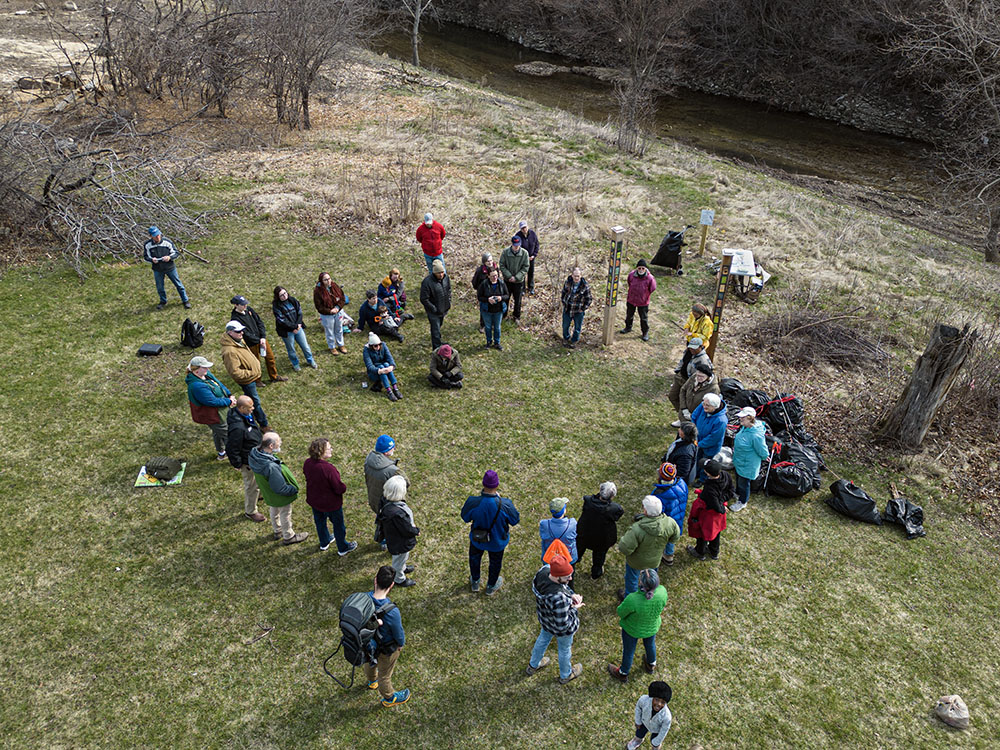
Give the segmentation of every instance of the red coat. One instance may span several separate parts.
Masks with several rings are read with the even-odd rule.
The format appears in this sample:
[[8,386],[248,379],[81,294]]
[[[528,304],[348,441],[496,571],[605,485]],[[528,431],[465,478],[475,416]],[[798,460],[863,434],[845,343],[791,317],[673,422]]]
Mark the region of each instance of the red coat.
[[424,254],[430,256],[435,257],[441,255],[443,250],[442,245],[442,241],[445,236],[445,228],[435,219],[430,227],[422,222],[416,231],[416,238],[420,243]]
[[322,512],[335,511],[341,509],[343,502],[343,494],[346,490],[346,486],[341,479],[339,472],[335,466],[327,461],[310,457],[304,461],[303,471],[306,481],[306,500],[311,507]]
[[640,307],[648,306],[651,294],[656,290],[656,281],[652,274],[647,270],[643,277],[639,277],[635,270],[630,272],[627,278],[628,288],[627,303]]
[[692,503],[689,518],[689,535],[695,539],[714,540],[726,527],[726,514],[713,511],[707,508],[700,495]]

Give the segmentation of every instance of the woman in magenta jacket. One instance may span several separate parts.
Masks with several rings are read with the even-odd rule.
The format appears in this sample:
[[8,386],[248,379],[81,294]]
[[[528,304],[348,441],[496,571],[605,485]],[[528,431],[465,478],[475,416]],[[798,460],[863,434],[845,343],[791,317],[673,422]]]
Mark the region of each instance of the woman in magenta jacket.
[[[343,513],[343,493],[347,490],[336,467],[327,460],[332,454],[332,446],[327,438],[319,438],[312,441],[309,448],[310,457],[304,461],[303,471],[306,481],[306,502],[311,506],[320,544],[320,550],[325,551],[335,537],[339,556],[343,556],[357,548],[357,541],[347,542]],[[328,521],[333,525],[333,534],[332,538],[328,526]]]
[[640,259],[635,268],[627,277],[628,288],[625,326],[621,333],[623,334],[631,332],[636,310],[638,310],[643,341],[649,341],[648,307],[651,295],[656,289],[656,280],[649,271],[645,259]]

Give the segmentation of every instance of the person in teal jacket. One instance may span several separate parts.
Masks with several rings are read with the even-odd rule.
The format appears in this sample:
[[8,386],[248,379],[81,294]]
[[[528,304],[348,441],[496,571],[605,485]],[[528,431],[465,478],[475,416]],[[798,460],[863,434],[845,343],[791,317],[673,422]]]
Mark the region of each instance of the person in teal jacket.
[[756,412],[753,407],[745,407],[738,412],[739,421],[741,426],[734,437],[733,452],[733,465],[736,475],[737,500],[729,509],[735,512],[741,510],[745,507],[749,499],[751,482],[758,477],[762,462],[768,458],[768,451],[765,439],[765,429],[763,424],[756,419]]
[[617,608],[622,634],[622,652],[621,667],[609,663],[608,668],[609,675],[622,682],[627,682],[639,638],[643,640],[645,652],[644,670],[652,675],[656,667],[656,650],[655,637],[662,624],[661,614],[667,602],[668,596],[665,587],[660,584],[657,571],[653,569],[645,569],[639,573],[639,590],[628,595]]
[[208,425],[212,433],[218,460],[226,460],[227,420],[220,414],[220,409],[235,406],[236,400],[227,387],[216,378],[209,369],[213,363],[201,356],[195,356],[190,360],[186,377],[187,390],[192,418],[195,423]]

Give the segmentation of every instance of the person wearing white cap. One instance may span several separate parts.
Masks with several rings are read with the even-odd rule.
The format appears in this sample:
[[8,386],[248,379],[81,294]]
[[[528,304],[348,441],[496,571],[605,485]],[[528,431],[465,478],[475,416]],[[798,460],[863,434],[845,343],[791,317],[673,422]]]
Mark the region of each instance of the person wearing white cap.
[[268,427],[268,418],[261,405],[256,385],[260,381],[262,372],[259,358],[242,340],[245,326],[238,321],[232,320],[227,323],[221,342],[223,361],[228,373],[241,388],[243,392],[253,400],[254,406],[253,416],[263,431]]
[[740,426],[734,438],[733,449],[733,465],[736,475],[736,484],[737,500],[729,509],[734,512],[742,510],[749,500],[751,482],[758,477],[762,462],[768,458],[768,451],[765,438],[764,424],[756,419],[756,409],[748,406],[741,409],[738,414]]
[[625,596],[638,590],[639,571],[658,567],[666,544],[678,542],[681,532],[675,520],[664,513],[661,500],[653,495],[647,495],[642,500],[643,511],[618,543],[618,548],[625,556],[625,588],[618,590],[618,601],[623,601]]
[[443,249],[443,240],[446,234],[443,225],[434,219],[433,215],[429,212],[424,215],[423,223],[416,229],[416,239],[421,244],[429,274],[433,272],[432,265],[435,259],[440,259],[444,264]]
[[363,358],[367,375],[372,385],[372,391],[377,391],[384,388],[388,399],[394,402],[403,398],[395,375],[395,363],[387,345],[382,342],[378,335],[370,332],[368,343],[363,349]]
[[177,290],[185,309],[189,309],[191,304],[184,287],[179,278],[174,261],[179,257],[179,253],[171,241],[163,237],[159,228],[155,226],[149,226],[148,233],[150,238],[144,245],[143,259],[151,264],[159,300],[156,310],[161,310],[166,306],[167,302],[164,279],[169,278]]
[[521,236],[521,245],[523,250],[527,251],[529,259],[529,266],[525,283],[525,292],[534,297],[534,272],[535,260],[539,252],[540,247],[537,235],[534,230],[530,229],[526,220],[520,220],[517,234]]
[[220,409],[235,406],[236,400],[231,393],[209,370],[213,363],[203,356],[196,356],[191,359],[187,369],[186,381],[191,415],[195,423],[207,425],[212,433],[218,460],[226,459],[227,422],[220,415]]

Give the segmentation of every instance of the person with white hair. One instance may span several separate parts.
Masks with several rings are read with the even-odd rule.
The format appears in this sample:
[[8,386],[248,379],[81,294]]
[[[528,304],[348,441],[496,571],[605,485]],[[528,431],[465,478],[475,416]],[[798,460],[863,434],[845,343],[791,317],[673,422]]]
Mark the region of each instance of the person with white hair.
[[592,551],[591,578],[597,580],[603,575],[607,551],[618,541],[617,522],[624,513],[622,506],[614,501],[617,494],[617,488],[614,482],[606,481],[601,484],[597,494],[584,496],[582,510],[577,525],[577,536],[578,566],[588,548]]
[[377,391],[384,388],[388,399],[394,402],[403,398],[395,374],[395,362],[387,345],[382,342],[378,335],[370,332],[368,343],[363,349],[363,359],[372,390]]
[[742,510],[748,502],[751,482],[758,477],[762,462],[767,459],[769,454],[765,438],[764,424],[756,419],[756,410],[752,407],[748,406],[741,409],[738,415],[740,427],[734,438],[733,449],[733,465],[736,475],[736,484],[737,500],[729,509],[734,512]]
[[391,566],[395,571],[395,586],[408,587],[415,585],[415,581],[406,575],[414,570],[414,566],[407,564],[410,552],[416,545],[416,539],[421,531],[414,524],[413,512],[406,503],[407,481],[404,476],[396,475],[388,479],[383,486],[383,493],[376,522],[384,538],[388,551],[392,556]]
[[[494,259],[492,253],[488,251],[484,251],[481,256],[481,264],[477,268],[472,277],[472,286],[478,295],[478,290],[484,281],[488,279],[491,271],[495,269],[499,272],[499,265]],[[480,309],[479,326],[480,333],[485,332],[485,324],[482,311]]]
[[713,393],[707,393],[703,398],[701,404],[692,412],[691,419],[697,428],[698,446],[695,462],[697,469],[697,484],[704,482],[705,478],[703,463],[716,455],[722,446],[726,431],[728,420],[725,402],[720,395]]
[[646,495],[642,502],[643,511],[618,543],[618,549],[625,557],[624,589],[618,589],[618,598],[620,602],[629,594],[638,590],[639,571],[658,567],[666,544],[678,542],[682,533],[675,520],[664,513],[661,500],[653,495]]
[[435,220],[432,214],[429,212],[424,215],[423,223],[416,229],[416,239],[421,245],[429,274],[433,272],[432,265],[435,260],[440,260],[444,265],[443,248],[443,240],[446,234],[445,229],[442,224]]

